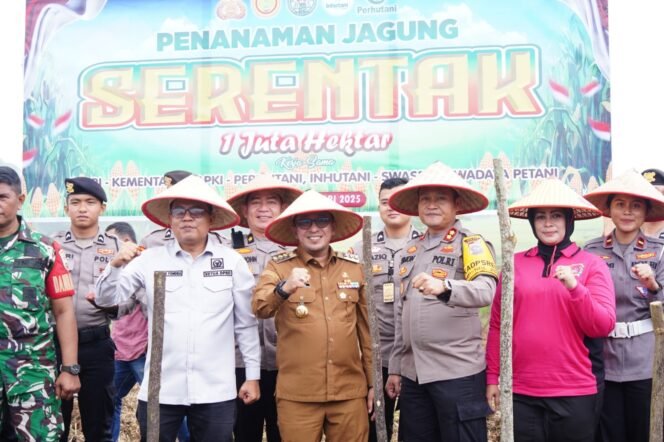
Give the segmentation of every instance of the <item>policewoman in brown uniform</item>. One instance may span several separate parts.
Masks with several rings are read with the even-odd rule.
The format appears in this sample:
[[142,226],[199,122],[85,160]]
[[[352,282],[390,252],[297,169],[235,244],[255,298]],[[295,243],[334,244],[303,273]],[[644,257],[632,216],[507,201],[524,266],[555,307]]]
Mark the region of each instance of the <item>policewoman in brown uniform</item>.
[[[232,232],[233,247],[246,261],[256,281],[272,257],[291,249],[265,238],[265,228],[273,221],[303,192],[266,174],[259,174],[227,201],[240,216],[240,226],[248,228],[250,233]],[[274,397],[277,376],[276,353],[277,337],[273,318],[259,320],[259,329],[261,352],[261,372],[260,385],[261,397],[257,402],[247,405],[237,399],[237,414],[234,429],[235,440],[239,442],[262,442],[264,425],[268,442],[277,442],[281,441],[277,420],[276,402]],[[236,346],[236,382],[239,389],[246,377],[242,355]]]
[[664,281],[664,240],[646,236],[641,229],[644,221],[664,221],[664,197],[639,174],[634,171],[628,171],[583,196],[602,211],[604,216],[611,218],[615,228],[609,235],[589,241],[585,246],[586,250],[601,257],[607,265],[612,276],[616,299],[616,327],[604,341],[605,390],[598,439],[604,441],[647,441],[649,437],[649,423],[654,347],[655,339],[649,307],[650,302],[664,300],[662,288]]
[[478,309],[491,304],[497,281],[496,267],[491,246],[481,237],[463,228],[456,215],[480,211],[488,205],[488,198],[472,188],[448,166],[437,161],[390,197],[389,203],[395,210],[410,215],[418,215],[428,229],[420,238],[408,242],[396,257],[397,277],[400,281],[400,295],[395,301],[395,342],[389,365],[389,376],[385,391],[392,397],[400,394],[402,435],[405,441],[486,441],[486,417],[491,411],[485,399],[485,356],[481,336],[481,326]]
[[276,390],[279,428],[283,440],[289,442],[320,441],[323,432],[329,442],[367,441],[368,435],[368,415],[373,409],[373,399],[371,361],[372,356],[365,285],[361,266],[355,256],[333,251],[329,244],[351,237],[362,228],[361,217],[314,191],[308,191],[301,196],[265,229],[267,238],[279,244],[297,247],[294,251],[275,256],[266,266],[254,293],[253,308],[258,317],[264,319],[274,316],[277,334],[277,366],[279,371]]

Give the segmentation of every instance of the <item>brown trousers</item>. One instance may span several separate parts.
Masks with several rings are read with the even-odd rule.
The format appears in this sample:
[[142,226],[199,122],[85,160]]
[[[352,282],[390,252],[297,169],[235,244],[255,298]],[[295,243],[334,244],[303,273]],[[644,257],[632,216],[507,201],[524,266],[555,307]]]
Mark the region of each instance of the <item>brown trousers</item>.
[[283,442],[320,442],[324,432],[327,442],[367,442],[369,430],[366,398],[351,399],[343,401],[321,402],[297,402],[277,398],[277,406],[278,424]]

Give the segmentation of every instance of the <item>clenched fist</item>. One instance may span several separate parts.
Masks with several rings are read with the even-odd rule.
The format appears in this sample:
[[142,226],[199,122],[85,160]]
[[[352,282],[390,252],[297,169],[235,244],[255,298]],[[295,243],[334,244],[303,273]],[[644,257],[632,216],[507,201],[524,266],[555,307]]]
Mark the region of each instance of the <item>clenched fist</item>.
[[296,268],[298,267],[292,269],[292,271],[282,288],[286,293],[292,294],[299,288],[308,286],[310,279],[310,275],[307,269],[303,268]]
[[126,241],[128,242],[123,242],[118,253],[114,257],[110,263],[111,266],[116,267],[121,267],[125,265],[141,253],[144,248],[130,241]]

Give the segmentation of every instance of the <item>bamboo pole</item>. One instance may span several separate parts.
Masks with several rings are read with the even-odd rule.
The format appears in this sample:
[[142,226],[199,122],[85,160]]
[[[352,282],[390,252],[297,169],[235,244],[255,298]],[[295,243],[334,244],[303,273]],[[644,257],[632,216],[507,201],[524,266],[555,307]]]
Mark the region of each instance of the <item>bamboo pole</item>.
[[374,291],[371,252],[372,243],[371,216],[364,216],[363,233],[362,237],[363,243],[363,258],[362,262],[363,266],[366,288],[366,294],[368,306],[369,320],[372,343],[372,355],[374,398],[374,406],[376,434],[378,442],[388,442],[385,418],[385,406],[383,386],[382,365],[380,346],[380,340],[378,318],[374,298]]
[[147,422],[147,442],[158,442],[160,430],[160,406],[159,401],[161,374],[161,369],[163,350],[163,341],[165,301],[165,289],[166,273],[162,271],[154,272],[154,293],[152,319],[152,330],[150,356],[149,378],[148,387]]
[[664,317],[662,303],[661,301],[657,301],[650,304],[650,308],[655,336],[655,341],[653,371],[651,404],[650,417],[650,442],[662,442],[664,439],[664,343]]
[[514,289],[513,285],[514,281],[513,256],[516,242],[516,238],[512,230],[506,203],[506,189],[502,161],[497,157],[493,162],[494,166],[496,195],[498,206],[497,210],[501,232],[502,276],[501,310],[500,357],[500,387],[501,435],[501,442],[513,442],[514,438],[513,429],[512,365],[513,306]]

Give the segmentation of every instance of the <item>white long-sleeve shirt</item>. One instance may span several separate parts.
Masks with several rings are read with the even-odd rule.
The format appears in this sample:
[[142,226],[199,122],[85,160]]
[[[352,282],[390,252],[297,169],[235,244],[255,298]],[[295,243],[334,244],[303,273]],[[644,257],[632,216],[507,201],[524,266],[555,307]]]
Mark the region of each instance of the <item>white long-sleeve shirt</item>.
[[248,380],[260,379],[260,351],[257,321],[251,310],[251,300],[255,281],[244,259],[234,250],[208,240],[205,251],[194,259],[174,241],[164,246],[145,250],[122,269],[108,265],[96,284],[96,303],[101,306],[114,305],[132,297],[143,286],[146,292],[149,338],[145,375],[139,394],[139,400],[147,401],[149,374],[154,293],[154,271],[167,271],[166,283],[163,354],[161,379],[160,404],[184,405],[220,402],[236,398],[234,346],[236,342],[242,354]]

